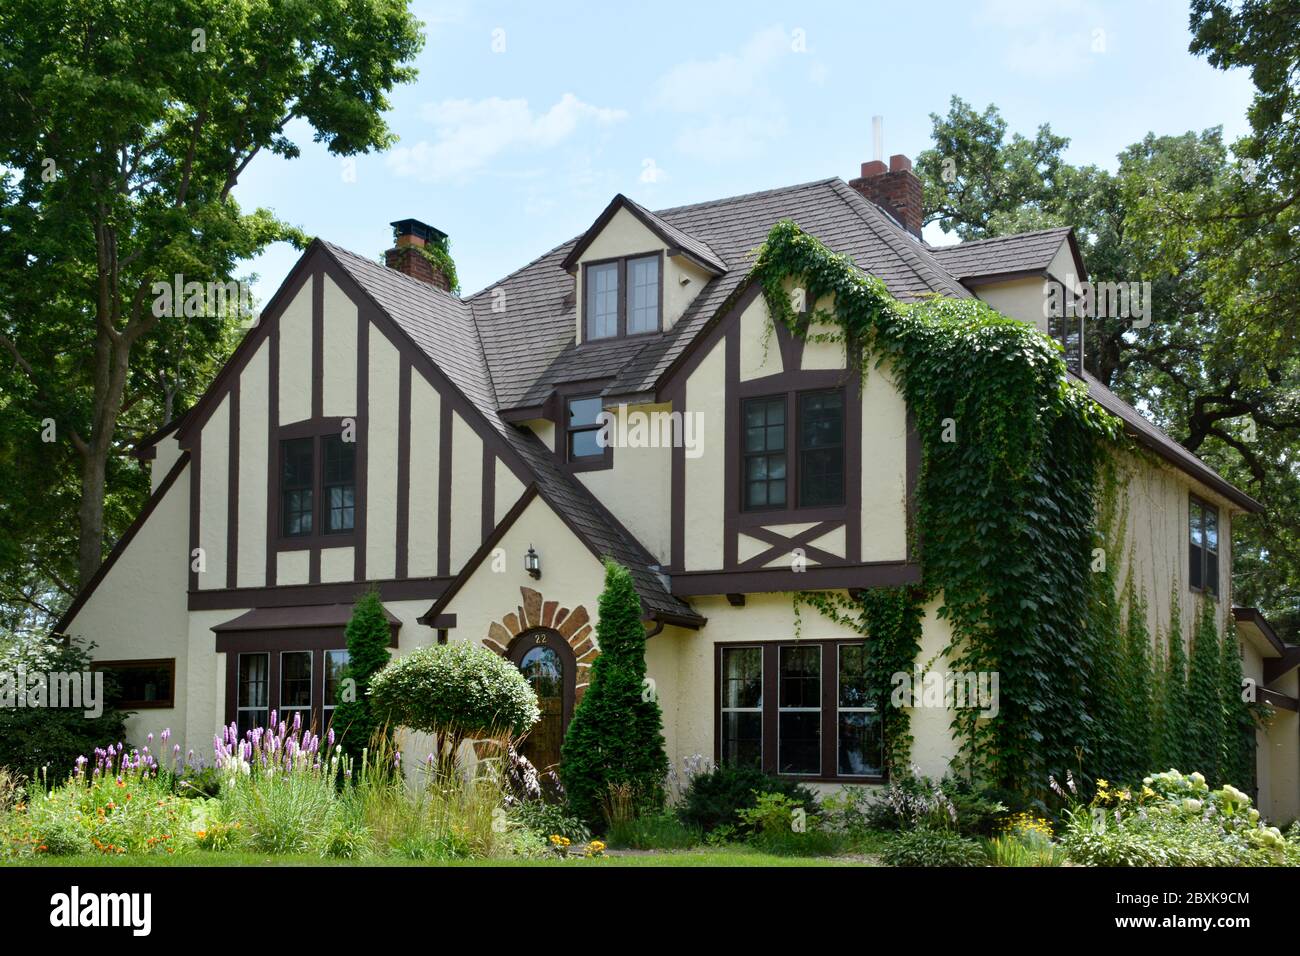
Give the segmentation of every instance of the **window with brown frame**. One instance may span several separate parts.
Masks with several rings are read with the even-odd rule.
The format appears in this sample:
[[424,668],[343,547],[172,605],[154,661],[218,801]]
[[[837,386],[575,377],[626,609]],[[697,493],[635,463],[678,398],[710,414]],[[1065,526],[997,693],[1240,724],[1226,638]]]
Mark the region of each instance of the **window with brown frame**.
[[112,681],[111,702],[121,709],[134,710],[171,708],[175,706],[175,658],[93,662],[93,669],[109,675]]
[[600,418],[604,403],[599,396],[574,396],[566,399],[564,428],[565,436],[565,460],[570,463],[591,466],[607,465],[611,462],[612,446],[600,442],[602,424]]
[[1192,590],[1209,594],[1217,598],[1219,594],[1219,514],[1217,508],[1193,495],[1189,497],[1189,582]]
[[280,470],[278,536],[286,546],[305,547],[320,538],[351,535],[356,530],[357,512],[356,442],[346,439],[338,424],[331,421],[326,423],[302,423],[282,429],[280,445]]
[[661,330],[662,308],[662,257],[658,252],[587,263],[583,265],[584,341],[657,333]]
[[[747,511],[778,510],[790,508],[836,507],[845,504],[845,395],[841,387],[743,399],[741,416],[743,433],[741,440],[742,509]],[[790,447],[795,449],[796,466],[791,473],[788,460]],[[792,403],[797,412],[792,422],[788,410]]]
[[873,781],[883,779],[883,740],[880,721],[883,693],[869,685],[864,644],[856,640],[805,640],[716,645],[717,713],[716,758],[721,765],[750,767],[779,775],[823,781]]

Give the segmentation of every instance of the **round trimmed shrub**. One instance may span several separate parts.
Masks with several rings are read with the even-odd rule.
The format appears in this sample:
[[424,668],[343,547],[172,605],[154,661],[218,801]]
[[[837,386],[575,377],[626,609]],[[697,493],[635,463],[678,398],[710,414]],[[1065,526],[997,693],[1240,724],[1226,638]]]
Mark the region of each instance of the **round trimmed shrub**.
[[536,696],[525,677],[514,665],[481,645],[461,641],[421,648],[385,667],[371,679],[369,693],[374,711],[390,723],[437,736],[440,761],[448,768],[454,766],[455,755],[464,739],[517,737],[527,731],[540,717]]

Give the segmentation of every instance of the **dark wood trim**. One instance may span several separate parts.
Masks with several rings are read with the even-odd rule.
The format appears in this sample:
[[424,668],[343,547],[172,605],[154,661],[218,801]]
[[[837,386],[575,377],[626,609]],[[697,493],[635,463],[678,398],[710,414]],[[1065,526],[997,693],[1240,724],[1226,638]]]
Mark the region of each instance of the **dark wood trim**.
[[1049,274],[1045,268],[1031,268],[1027,269],[1011,270],[994,273],[973,274],[964,276],[959,280],[962,285],[969,289],[973,289],[978,287],[1031,278],[1050,278]]
[[[190,477],[189,538],[189,549],[186,558],[188,563],[189,587],[190,591],[199,590],[201,577],[195,568],[196,552],[200,552],[201,484],[202,434],[194,438],[189,451],[182,454],[189,454],[192,465]],[[202,565],[206,573],[206,554]]]
[[[740,448],[742,425],[739,393],[736,389],[740,381],[740,332],[741,324],[738,320],[728,325],[724,338],[724,439],[723,443],[724,461],[724,483],[722,561],[724,568],[737,568],[738,538],[737,534],[738,516],[741,511],[743,476],[738,453],[732,455],[732,447]],[[791,487],[789,463],[787,459],[787,490]],[[787,402],[787,456],[788,460],[789,411]]]
[[[345,625],[333,625],[320,627],[215,633],[214,638],[214,648],[216,652],[230,654],[314,650],[337,650],[346,648]],[[390,626],[390,639],[388,647],[398,648],[398,625]]]
[[672,390],[668,397],[672,411],[680,413],[674,424],[674,440],[670,455],[670,568],[681,571],[685,566],[685,509],[686,505],[685,486],[686,466],[684,433],[677,433],[683,427],[687,411],[685,407],[685,382]]
[[[486,538],[457,574],[442,591],[428,611],[416,619],[419,623],[440,628],[450,628],[455,626],[454,615],[447,615],[442,612],[479,566],[497,546],[500,540],[538,494],[536,483],[530,483],[519,498]],[[452,618],[452,623],[440,623],[448,617]]]
[[490,536],[495,525],[494,513],[495,509],[495,469],[496,457],[492,450],[487,443],[482,443],[481,510],[481,540],[485,540]]
[[661,398],[679,385],[684,391],[686,380],[724,336],[731,319],[738,318],[762,293],[762,286],[751,278],[747,278],[735,289],[659,378],[655,394]]
[[[357,444],[356,465],[356,495],[359,502],[368,499],[369,393],[369,339],[372,320],[368,308],[358,307],[357,351],[355,436]],[[354,581],[365,581],[367,576],[367,517],[365,508],[358,508],[354,519]]]
[[154,460],[156,456],[156,447],[162,440],[175,431],[183,424],[189,412],[188,410],[177,415],[169,422],[138,440],[132,449],[131,455],[139,460]]
[[241,390],[236,379],[236,385],[230,389],[229,396],[228,478],[229,492],[227,501],[226,586],[232,588],[237,586],[238,568],[239,522],[240,413],[240,402]]
[[267,443],[267,511],[265,587],[275,587],[278,576],[278,551],[276,547],[280,524],[279,482],[281,477],[279,451],[279,426],[280,330],[278,321],[273,323],[268,340],[268,399],[267,420],[268,424]]
[[845,563],[845,558],[812,546],[811,542],[844,526],[846,522],[839,520],[829,520],[820,522],[791,536],[782,535],[762,526],[755,526],[744,529],[743,534],[771,545],[768,549],[747,559],[735,566],[740,570],[747,571],[761,569],[770,562],[789,555],[794,548],[801,548],[807,557],[822,566],[836,566]]
[[921,567],[915,563],[898,561],[894,562],[869,562],[828,566],[812,566],[801,572],[780,568],[739,571],[697,571],[675,572],[671,574],[671,594],[678,596],[766,593],[807,590],[830,590],[918,584],[921,580]]
[[188,609],[192,611],[227,609],[240,609],[319,604],[354,603],[371,586],[377,588],[382,600],[435,600],[450,583],[450,578],[422,577],[416,578],[276,586],[267,588],[214,589],[191,591],[188,596]]
[[1276,708],[1284,709],[1293,712],[1300,712],[1300,702],[1296,698],[1277,691],[1262,687],[1257,687],[1256,691],[1259,701],[1267,703]]
[[399,381],[398,419],[397,424],[398,438],[396,467],[397,475],[395,576],[400,579],[408,576],[409,558],[411,447],[413,424],[411,419],[412,389],[412,366],[408,361],[400,360]]
[[448,630],[456,627],[457,621],[457,615],[444,613],[438,615],[430,621],[429,626],[438,630],[444,633]]
[[450,562],[452,499],[453,417],[451,405],[443,397],[439,404],[439,435],[437,523],[438,532],[437,555],[437,571],[440,576],[450,575]]
[[[192,452],[182,452],[147,501],[142,509],[115,544],[108,555],[87,583],[79,592],[55,625],[52,634],[58,636],[66,634],[67,628],[107,576],[119,558],[168,493],[186,467],[191,463]],[[187,567],[192,568],[193,560],[191,556],[186,555]],[[195,498],[191,495],[190,508],[193,513]],[[197,577],[190,571],[191,582]],[[192,471],[191,482],[195,479]],[[191,542],[195,538],[192,531]]]
[[169,679],[171,695],[167,700],[144,701],[118,700],[115,705],[123,710],[170,709],[175,707],[176,683],[176,658],[171,658],[96,660],[91,662],[91,670],[128,669],[165,668],[171,673]]
[[318,419],[324,417],[323,408],[324,374],[324,271],[317,270],[313,273],[312,298],[312,387],[311,416]]
[[746,595],[739,593],[729,593],[726,596],[730,605],[734,607],[744,607],[746,604]]

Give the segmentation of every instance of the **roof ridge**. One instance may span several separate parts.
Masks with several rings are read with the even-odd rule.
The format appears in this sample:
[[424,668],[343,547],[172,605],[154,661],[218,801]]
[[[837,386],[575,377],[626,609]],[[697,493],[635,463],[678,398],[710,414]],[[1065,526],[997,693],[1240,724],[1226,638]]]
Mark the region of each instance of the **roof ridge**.
[[1067,233],[1072,231],[1074,227],[1066,226],[1060,226],[1022,232],[973,240],[964,240],[946,245],[936,246],[927,244],[928,248],[935,252],[942,251],[950,251],[968,248],[975,245],[982,245],[1040,236],[1056,232]]
[[729,196],[716,199],[670,207],[651,211],[660,217],[689,210],[699,209],[767,196],[778,193],[792,191],[824,185],[836,181],[840,177],[828,177],[823,179],[777,187]]
[[[875,204],[848,185],[837,176],[832,182],[836,193],[882,241],[889,245],[912,270],[917,277],[937,291],[940,286],[945,287],[951,293],[961,289],[960,282],[936,262],[933,266],[917,252],[928,252],[924,247],[896,234],[903,231],[901,226],[895,226]],[[885,220],[887,231],[883,234],[876,223],[868,216],[873,214]]]

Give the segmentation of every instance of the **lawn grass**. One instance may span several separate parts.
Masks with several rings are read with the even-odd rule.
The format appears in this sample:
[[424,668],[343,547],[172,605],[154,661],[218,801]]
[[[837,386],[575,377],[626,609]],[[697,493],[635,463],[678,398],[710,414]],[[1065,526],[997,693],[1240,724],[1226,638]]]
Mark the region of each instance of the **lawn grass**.
[[114,856],[88,854],[60,857],[39,857],[8,861],[1,865],[43,867],[212,867],[333,866],[407,867],[420,866],[507,867],[807,867],[868,865],[860,858],[828,857],[792,857],[767,854],[742,846],[719,848],[700,848],[692,850],[621,854],[591,859],[580,858],[562,859],[429,860],[414,861],[390,857],[377,857],[359,861],[330,859],[309,855],[271,855],[243,852],[197,850],[168,856],[127,854]]

